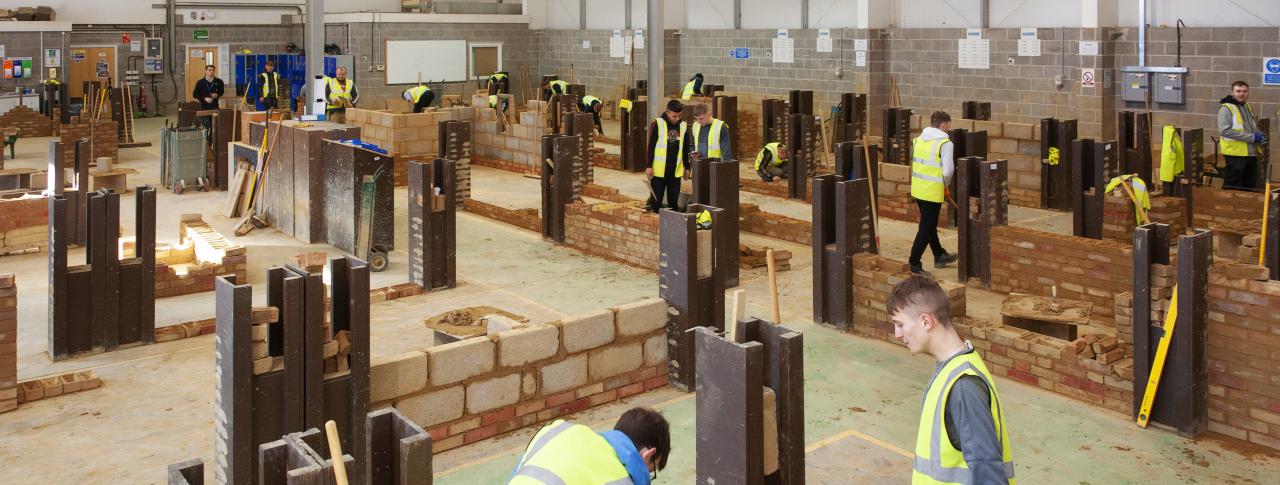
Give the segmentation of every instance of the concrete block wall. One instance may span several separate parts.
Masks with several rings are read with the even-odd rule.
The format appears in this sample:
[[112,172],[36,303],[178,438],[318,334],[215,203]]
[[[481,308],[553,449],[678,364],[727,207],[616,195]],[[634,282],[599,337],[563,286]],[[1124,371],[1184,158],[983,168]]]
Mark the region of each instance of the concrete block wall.
[[[361,128],[361,140],[374,144],[389,151],[393,156],[393,182],[396,187],[408,184],[408,161],[416,159],[433,160],[439,156],[439,123],[450,120],[477,121],[485,108],[461,107],[433,108],[423,113],[397,113],[385,110],[348,109],[347,124]],[[460,202],[470,196],[472,157],[454,161],[457,177],[455,189]],[[476,133],[470,143],[474,146]]]
[[1280,314],[1274,310],[1280,305],[1280,281],[1259,281],[1231,278],[1216,268],[1209,275],[1207,356],[1209,376],[1209,430],[1273,449],[1280,449],[1280,388],[1274,379],[1275,369],[1280,363],[1280,339],[1273,330],[1280,327]]
[[[533,30],[534,41],[538,47],[537,66],[529,68],[534,89],[543,75],[555,75],[574,84],[584,84],[587,93],[606,101],[615,101],[626,93],[618,88],[635,87],[635,81],[647,79],[648,65],[648,43],[645,49],[635,49],[631,65],[624,64],[624,58],[609,57],[610,39],[613,30],[594,29],[585,31],[573,30]],[[674,91],[673,84],[680,80],[678,70],[671,67],[678,65],[678,41],[671,30],[667,32],[665,64],[669,67],[665,82],[668,92]],[[622,30],[623,39],[632,38],[635,30]],[[582,48],[583,41],[590,41],[590,49]]]
[[[1083,335],[1073,342],[966,315],[965,285],[943,281],[942,285],[949,298],[952,323],[960,335],[972,343],[993,375],[1018,381],[1128,415],[1132,408],[1132,357],[1105,362],[1092,352],[1095,343],[1106,341],[1108,351],[1124,348],[1113,336]],[[893,325],[883,304],[895,284],[909,276],[906,263],[870,254],[861,254],[854,257],[854,283],[852,291],[856,317],[854,332],[864,336],[901,344],[894,334]],[[998,381],[996,386],[1009,385]]]
[[574,413],[666,385],[666,303],[660,299],[648,299],[614,308],[499,332],[488,337],[476,337],[393,356],[375,357],[372,363],[370,399],[373,404],[390,404],[431,433],[436,453]]
[[15,274],[0,274],[0,413],[11,411],[16,409],[18,402],[16,354],[17,347],[16,284]]
[[1114,301],[1116,295],[1132,290],[1132,244],[1049,233],[1033,229],[1011,226],[992,227],[990,244],[991,256],[992,290],[1003,293],[1022,293],[1048,296],[1052,286],[1057,286],[1057,294],[1060,298],[1090,302],[1094,304],[1093,321],[1105,327],[1115,327]]
[[496,110],[491,108],[476,108],[480,115],[475,124],[474,142],[475,144],[475,164],[521,173],[540,174],[542,164],[542,137],[552,132],[545,115],[547,103],[535,100],[526,103],[525,110],[518,113],[517,120],[504,128],[497,116]]
[[48,247],[48,200],[42,196],[26,196],[22,198],[0,199],[0,255],[34,248],[43,249]]

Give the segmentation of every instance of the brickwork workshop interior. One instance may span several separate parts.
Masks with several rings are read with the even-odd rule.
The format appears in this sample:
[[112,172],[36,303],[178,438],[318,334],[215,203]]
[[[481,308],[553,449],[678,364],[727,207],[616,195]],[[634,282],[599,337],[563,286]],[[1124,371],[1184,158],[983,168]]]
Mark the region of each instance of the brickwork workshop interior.
[[1280,466],[1280,158],[1273,152],[1280,116],[1280,10],[1267,2],[926,0],[296,0],[287,2],[0,0],[0,461],[0,483],[350,484],[607,483],[1269,483]]

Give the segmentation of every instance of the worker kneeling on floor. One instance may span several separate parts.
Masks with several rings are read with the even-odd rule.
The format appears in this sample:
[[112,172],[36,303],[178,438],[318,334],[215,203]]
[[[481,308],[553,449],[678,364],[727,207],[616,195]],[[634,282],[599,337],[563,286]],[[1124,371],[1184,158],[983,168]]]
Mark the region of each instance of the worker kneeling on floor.
[[789,160],[789,153],[787,147],[777,142],[773,142],[765,145],[758,154],[755,161],[754,168],[761,179],[767,182],[776,182],[787,178],[786,171]]
[[923,398],[916,443],[912,484],[1014,484],[1014,467],[1008,433],[999,396],[990,373],[970,342],[960,339],[950,319],[950,302],[945,292],[935,281],[924,275],[913,275],[895,285],[885,304],[894,326],[895,334],[913,354],[924,353],[936,358],[936,366]]
[[669,424],[661,414],[650,409],[637,407],[629,410],[620,417],[611,432],[597,433],[588,426],[558,419],[536,432],[507,484],[514,485],[539,485],[554,484],[577,485],[620,484],[646,485],[656,478],[657,471],[665,468],[671,448]]

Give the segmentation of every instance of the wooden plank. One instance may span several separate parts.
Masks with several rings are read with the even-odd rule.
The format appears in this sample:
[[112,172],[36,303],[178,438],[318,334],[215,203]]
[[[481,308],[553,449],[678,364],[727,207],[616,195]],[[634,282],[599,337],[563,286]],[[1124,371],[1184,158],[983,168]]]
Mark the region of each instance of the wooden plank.
[[249,172],[243,168],[237,168],[229,189],[227,198],[222,212],[224,216],[231,218],[237,217],[240,212],[240,208],[247,184]]

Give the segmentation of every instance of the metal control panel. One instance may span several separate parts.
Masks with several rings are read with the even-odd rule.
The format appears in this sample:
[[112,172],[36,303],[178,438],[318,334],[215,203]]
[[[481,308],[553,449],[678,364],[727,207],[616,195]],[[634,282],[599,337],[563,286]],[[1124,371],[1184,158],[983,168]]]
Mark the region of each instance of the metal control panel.
[[1121,80],[1122,84],[1121,89],[1122,100],[1128,102],[1145,102],[1149,86],[1149,76],[1152,74],[1145,72],[1123,72]]
[[163,46],[163,38],[145,38],[143,42],[144,46],[143,73],[146,74],[162,74],[164,69],[163,62],[164,53]]
[[1179,73],[1152,73],[1154,84],[1152,94],[1153,101],[1157,103],[1168,104],[1185,104],[1185,99],[1184,88],[1185,74]]

